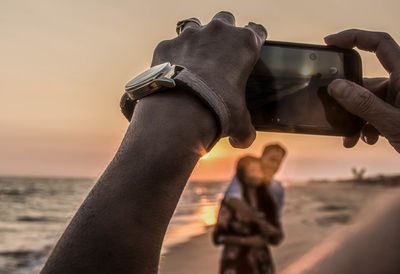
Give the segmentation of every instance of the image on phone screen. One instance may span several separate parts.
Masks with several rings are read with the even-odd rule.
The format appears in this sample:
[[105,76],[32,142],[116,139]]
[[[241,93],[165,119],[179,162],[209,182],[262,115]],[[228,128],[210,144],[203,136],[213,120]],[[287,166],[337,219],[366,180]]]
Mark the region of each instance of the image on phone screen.
[[246,98],[253,122],[258,130],[274,130],[292,132],[337,135],[350,135],[360,129],[362,121],[344,110],[327,92],[327,86],[336,78],[350,78],[357,73],[354,66],[347,60],[344,52],[322,48],[289,47],[271,44],[263,46],[259,59],[247,83]]

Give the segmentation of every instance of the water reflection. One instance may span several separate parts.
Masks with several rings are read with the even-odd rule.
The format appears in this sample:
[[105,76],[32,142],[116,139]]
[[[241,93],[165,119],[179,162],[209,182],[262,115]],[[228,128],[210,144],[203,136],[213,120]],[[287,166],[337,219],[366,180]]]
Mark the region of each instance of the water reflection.
[[211,226],[216,224],[217,218],[217,214],[219,206],[217,205],[209,205],[201,208],[201,214],[200,216],[205,226]]

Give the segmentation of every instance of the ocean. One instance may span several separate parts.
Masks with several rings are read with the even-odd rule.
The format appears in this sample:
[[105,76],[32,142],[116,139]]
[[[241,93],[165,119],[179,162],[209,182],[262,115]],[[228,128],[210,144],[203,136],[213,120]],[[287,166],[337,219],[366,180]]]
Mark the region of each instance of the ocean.
[[[15,274],[39,273],[51,249],[61,235],[70,220],[94,184],[95,179],[49,178],[9,177],[0,177],[0,274],[10,273]],[[196,235],[203,233],[207,227],[215,223],[219,202],[227,186],[227,182],[198,182],[192,181],[187,184],[170,223],[164,242],[162,253],[167,252],[170,247],[176,244],[184,242]]]

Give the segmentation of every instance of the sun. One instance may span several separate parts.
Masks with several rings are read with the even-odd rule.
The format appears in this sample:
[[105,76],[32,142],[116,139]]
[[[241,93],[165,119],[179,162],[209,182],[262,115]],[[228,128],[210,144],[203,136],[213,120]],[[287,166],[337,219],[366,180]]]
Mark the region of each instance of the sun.
[[210,155],[210,153],[207,153],[201,157],[200,160],[207,159]]

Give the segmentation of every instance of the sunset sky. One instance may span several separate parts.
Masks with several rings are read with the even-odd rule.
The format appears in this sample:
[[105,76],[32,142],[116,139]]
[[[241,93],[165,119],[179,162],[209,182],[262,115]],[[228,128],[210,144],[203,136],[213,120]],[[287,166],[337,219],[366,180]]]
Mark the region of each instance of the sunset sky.
[[[175,25],[178,20],[195,16],[206,24],[218,10],[229,10],[235,14],[237,25],[242,26],[251,21],[263,24],[269,32],[268,39],[323,44],[323,36],[349,28],[359,28],[389,32],[396,40],[400,42],[400,0],[319,1],[315,0],[303,1],[210,1],[99,1],[1,0],[0,8],[0,175],[75,176],[99,176],[116,151],[128,124],[119,109],[119,101],[126,82],[149,67],[153,50],[159,41],[175,37]],[[359,143],[356,148],[350,150],[342,148],[341,138],[331,137],[269,133],[259,133],[256,141],[248,150],[238,150],[231,148],[226,140],[222,140],[213,150],[208,158],[200,161],[193,175],[193,179],[222,180],[232,176],[235,162],[239,155],[247,153],[259,153],[266,142],[281,142],[288,150],[288,157],[279,174],[280,178],[296,180],[327,177],[349,177],[351,167],[365,167],[370,175],[381,173],[395,173],[400,171],[400,157],[383,138],[374,147]],[[372,53],[362,53],[364,75],[369,77],[386,76],[385,72]]]

